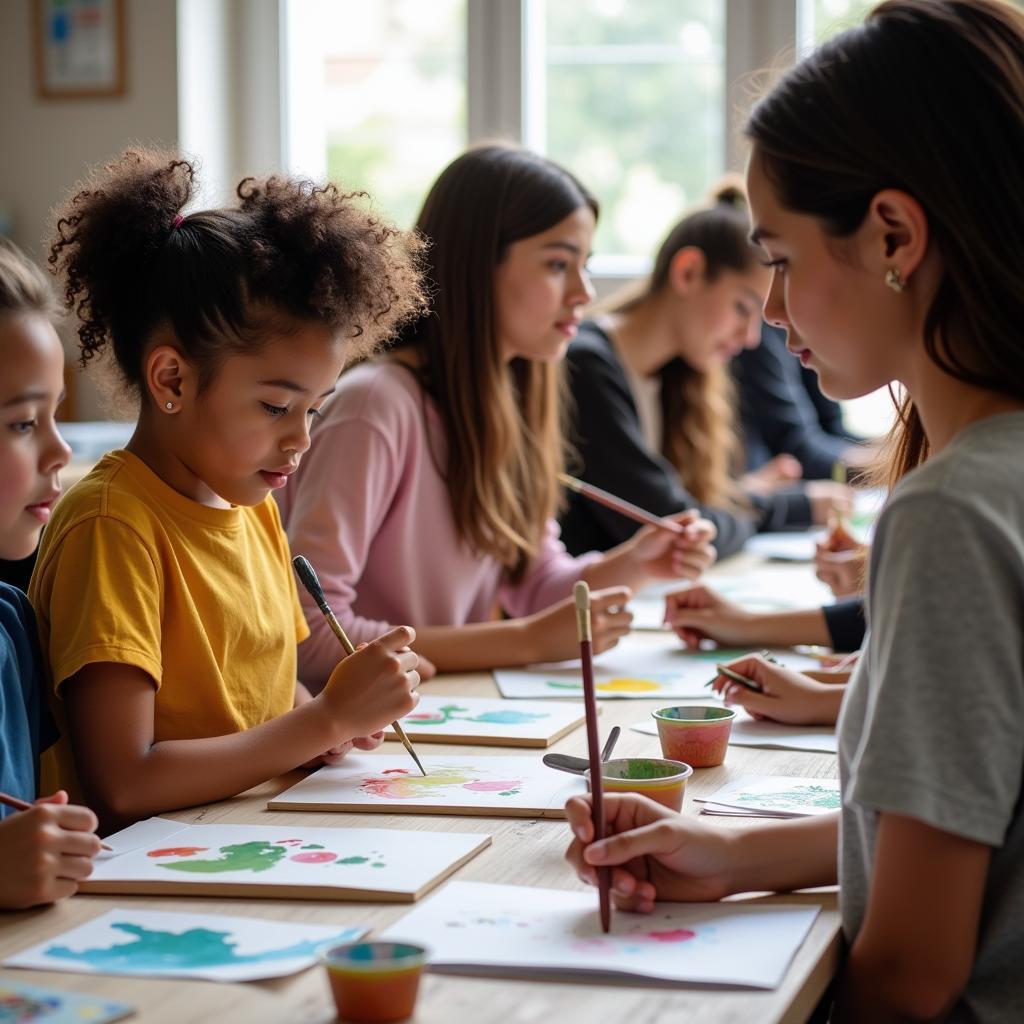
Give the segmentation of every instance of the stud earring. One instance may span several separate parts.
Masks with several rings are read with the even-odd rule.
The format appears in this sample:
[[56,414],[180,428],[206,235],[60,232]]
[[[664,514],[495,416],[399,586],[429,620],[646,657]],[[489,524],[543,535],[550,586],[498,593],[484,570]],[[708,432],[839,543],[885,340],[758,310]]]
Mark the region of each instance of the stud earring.
[[887,286],[897,293],[901,293],[905,290],[906,284],[902,279],[898,270],[891,268],[885,273],[885,282]]
[[167,401],[165,406],[167,410],[173,410],[174,406],[174,403],[170,401]]

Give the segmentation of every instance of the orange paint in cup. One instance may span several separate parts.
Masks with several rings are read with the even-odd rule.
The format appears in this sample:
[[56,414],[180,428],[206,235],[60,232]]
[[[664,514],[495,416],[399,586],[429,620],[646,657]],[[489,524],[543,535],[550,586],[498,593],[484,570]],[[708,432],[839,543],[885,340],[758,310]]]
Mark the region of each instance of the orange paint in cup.
[[421,977],[428,953],[423,946],[398,942],[358,942],[334,946],[321,951],[320,960],[325,966],[339,1017],[352,1022],[384,1022],[406,1020],[414,1011]]

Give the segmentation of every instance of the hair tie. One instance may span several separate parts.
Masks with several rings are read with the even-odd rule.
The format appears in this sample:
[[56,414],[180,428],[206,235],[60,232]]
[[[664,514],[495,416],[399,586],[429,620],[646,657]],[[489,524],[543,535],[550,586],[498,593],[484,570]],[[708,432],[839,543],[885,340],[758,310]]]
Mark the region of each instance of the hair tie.
[[178,228],[182,224],[184,219],[182,215],[179,214],[174,217],[172,224],[172,231]]

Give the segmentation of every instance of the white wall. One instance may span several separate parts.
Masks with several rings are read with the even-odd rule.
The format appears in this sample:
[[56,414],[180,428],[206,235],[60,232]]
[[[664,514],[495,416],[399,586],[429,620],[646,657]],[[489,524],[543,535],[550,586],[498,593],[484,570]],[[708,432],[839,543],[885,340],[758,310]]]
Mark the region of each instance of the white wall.
[[[113,157],[133,142],[170,146],[177,142],[178,122],[176,5],[174,0],[126,0],[127,91],[124,96],[106,99],[46,100],[36,97],[32,61],[31,0],[4,0],[0,5],[0,204],[10,216],[12,238],[41,263],[45,260],[52,208],[91,167]],[[94,390],[86,383],[76,388],[79,418],[94,418],[102,415]]]

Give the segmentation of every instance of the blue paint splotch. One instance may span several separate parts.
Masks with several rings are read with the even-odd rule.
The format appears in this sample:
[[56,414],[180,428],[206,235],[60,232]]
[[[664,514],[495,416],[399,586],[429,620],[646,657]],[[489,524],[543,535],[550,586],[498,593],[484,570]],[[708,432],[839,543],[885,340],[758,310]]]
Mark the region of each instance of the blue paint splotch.
[[202,928],[189,929],[178,934],[172,932],[151,930],[129,922],[114,922],[111,927],[133,937],[131,941],[116,945],[83,950],[73,950],[66,946],[51,946],[44,953],[52,958],[82,963],[99,970],[146,973],[202,969],[266,963],[314,955],[317,948],[323,944],[323,939],[301,941],[286,947],[244,955],[238,953],[230,932],[220,932]]

